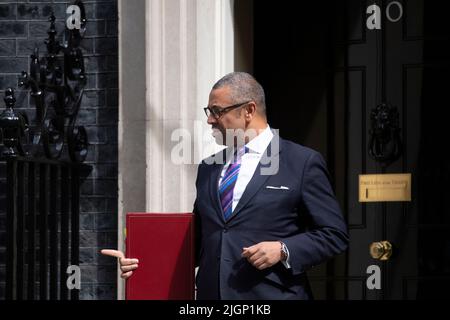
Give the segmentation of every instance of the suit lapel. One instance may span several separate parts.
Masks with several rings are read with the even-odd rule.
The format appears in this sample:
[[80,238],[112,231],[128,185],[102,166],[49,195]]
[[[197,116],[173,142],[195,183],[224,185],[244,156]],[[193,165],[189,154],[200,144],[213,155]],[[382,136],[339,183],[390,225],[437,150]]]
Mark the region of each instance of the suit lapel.
[[210,177],[209,186],[211,201],[215,208],[221,221],[225,223],[223,212],[218,192],[218,184],[221,172],[223,168],[224,164],[227,160],[226,156],[228,156],[225,149],[221,154],[223,159],[216,159],[221,161],[210,166],[212,166],[211,172],[209,176]]
[[[273,160],[273,158],[278,157],[281,152],[282,141],[280,137],[274,135],[274,137],[265,151],[258,165],[252,178],[248,184],[244,192],[235,209],[232,214],[228,220],[229,221],[235,217],[246,205],[255,195],[257,192],[271,175],[262,175],[260,170],[266,167],[270,167],[271,163],[270,160]],[[274,139],[278,139],[278,141],[274,143]],[[279,164],[279,157],[278,159],[278,166]]]

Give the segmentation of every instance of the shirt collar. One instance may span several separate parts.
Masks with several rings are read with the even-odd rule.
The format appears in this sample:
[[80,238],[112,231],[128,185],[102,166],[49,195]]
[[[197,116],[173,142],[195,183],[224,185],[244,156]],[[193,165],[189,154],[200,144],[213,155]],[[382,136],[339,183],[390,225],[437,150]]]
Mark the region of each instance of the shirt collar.
[[270,143],[273,137],[273,134],[269,125],[267,125],[267,126],[261,133],[251,140],[246,144],[246,147],[248,147],[249,151],[254,153],[263,154],[266,149]]

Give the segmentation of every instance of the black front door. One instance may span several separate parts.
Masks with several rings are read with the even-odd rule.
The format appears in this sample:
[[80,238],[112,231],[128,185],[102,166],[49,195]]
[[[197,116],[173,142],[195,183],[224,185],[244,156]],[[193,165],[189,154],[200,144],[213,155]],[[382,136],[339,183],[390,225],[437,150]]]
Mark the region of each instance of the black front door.
[[[448,117],[448,101],[446,95],[450,88],[449,74],[450,62],[450,30],[446,25],[447,2],[432,3],[422,0],[394,1],[384,0],[371,1],[349,0],[345,1],[276,4],[272,2],[254,1],[254,74],[266,89],[269,125],[280,130],[281,136],[316,149],[326,157],[336,193],[348,224],[351,238],[348,252],[309,273],[316,299],[398,299],[445,298],[450,281],[450,207],[446,200],[450,197],[450,161],[446,158]],[[359,174],[407,173],[411,174],[411,201],[377,202],[359,202]],[[397,111],[399,135],[391,138],[390,143],[398,146],[398,155],[393,151],[392,162],[372,157],[369,150],[378,150],[379,155],[389,154],[389,146],[380,146],[381,136],[371,145],[374,127],[371,121],[377,107],[385,103],[393,116],[380,120],[378,124],[395,123]],[[369,249],[370,245],[387,240],[393,247],[393,255],[383,262],[373,257]],[[380,283],[373,288],[375,271],[372,266],[379,266]]]

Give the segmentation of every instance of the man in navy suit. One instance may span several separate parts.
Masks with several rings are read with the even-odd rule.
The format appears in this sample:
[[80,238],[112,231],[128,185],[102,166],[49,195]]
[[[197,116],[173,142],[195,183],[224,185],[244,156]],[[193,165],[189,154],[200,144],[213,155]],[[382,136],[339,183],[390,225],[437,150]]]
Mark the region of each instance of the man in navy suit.
[[199,268],[196,280],[198,299],[311,299],[312,295],[305,272],[347,249],[348,239],[347,228],[330,185],[325,162],[318,152],[286,140],[273,133],[268,124],[265,111],[265,100],[263,88],[252,76],[246,73],[237,72],[226,75],[214,85],[209,97],[209,103],[205,111],[217,142],[226,145],[227,149],[205,160],[199,165],[196,183],[197,195],[194,206],[197,236],[197,261]]
[[[318,152],[286,140],[273,133],[267,122],[265,110],[265,99],[263,87],[248,73],[237,72],[226,75],[213,86],[205,112],[217,143],[229,146],[225,150],[204,160],[199,166],[196,182],[197,196],[194,205],[196,228],[196,261],[199,268],[196,279],[198,299],[311,299],[312,295],[305,272],[347,249],[348,239],[347,228],[330,185],[325,162]],[[138,259],[124,258],[123,253],[113,250],[103,250],[102,253],[118,257],[124,279],[129,278],[138,266]]]

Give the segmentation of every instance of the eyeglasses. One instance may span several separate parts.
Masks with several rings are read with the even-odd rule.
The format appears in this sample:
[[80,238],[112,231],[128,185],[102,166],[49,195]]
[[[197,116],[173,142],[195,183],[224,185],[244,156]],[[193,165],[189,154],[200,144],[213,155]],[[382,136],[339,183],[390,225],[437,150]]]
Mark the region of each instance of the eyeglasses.
[[222,108],[218,106],[213,106],[209,107],[209,106],[204,108],[204,111],[207,117],[208,117],[212,114],[215,119],[218,119],[226,113],[232,110],[240,107],[252,101],[252,100]]

